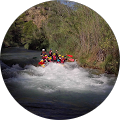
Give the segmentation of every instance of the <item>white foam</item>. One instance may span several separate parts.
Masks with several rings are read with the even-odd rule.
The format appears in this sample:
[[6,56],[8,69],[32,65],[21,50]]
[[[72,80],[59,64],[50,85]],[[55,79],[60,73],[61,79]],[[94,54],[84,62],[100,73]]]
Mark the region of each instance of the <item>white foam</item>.
[[[97,76],[97,75],[91,78],[89,77],[89,73],[85,69],[76,67],[72,69],[67,68],[61,64],[51,63],[49,65],[44,68],[40,67],[36,67],[32,65],[29,65],[25,66],[24,70],[19,70],[21,71],[17,72],[17,76],[16,78],[12,78],[12,80],[17,79],[17,81],[21,82],[24,88],[29,89],[34,89],[39,91],[43,91],[48,93],[50,92],[54,92],[59,90],[70,91],[80,92],[83,91],[101,92],[105,91],[106,88],[110,86],[106,83],[108,83],[108,79],[104,74],[100,76]],[[11,69],[15,68],[19,69],[19,67],[18,65],[14,65]],[[66,64],[69,65],[71,64]]]
[[22,69],[17,63],[16,65],[12,65],[12,68],[19,69],[17,70],[22,70]]

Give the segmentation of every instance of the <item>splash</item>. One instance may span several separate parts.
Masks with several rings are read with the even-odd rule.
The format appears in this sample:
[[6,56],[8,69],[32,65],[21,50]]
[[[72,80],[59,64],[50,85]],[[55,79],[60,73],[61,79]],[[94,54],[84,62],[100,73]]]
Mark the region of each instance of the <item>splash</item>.
[[110,78],[106,77],[105,74],[97,75],[92,75],[86,70],[82,68],[77,66],[76,62],[72,62],[74,63],[67,63],[63,65],[61,64],[51,63],[47,66],[44,68],[40,67],[36,67],[32,65],[27,65],[23,68],[22,68],[17,64],[18,65],[14,65],[10,68],[7,68],[2,71],[3,75],[3,76],[7,76],[5,80],[6,84],[7,82],[17,84],[23,88],[25,89],[29,89],[33,90],[47,93],[51,93],[59,91],[73,91],[78,93],[85,92],[96,92],[100,93],[105,92],[112,87],[109,83],[111,81]]

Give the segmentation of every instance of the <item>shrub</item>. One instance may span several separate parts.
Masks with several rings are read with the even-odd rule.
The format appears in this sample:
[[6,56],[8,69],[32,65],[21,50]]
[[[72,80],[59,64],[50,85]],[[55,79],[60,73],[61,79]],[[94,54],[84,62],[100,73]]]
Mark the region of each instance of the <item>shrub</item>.
[[29,44],[27,42],[24,46],[25,49],[29,49]]

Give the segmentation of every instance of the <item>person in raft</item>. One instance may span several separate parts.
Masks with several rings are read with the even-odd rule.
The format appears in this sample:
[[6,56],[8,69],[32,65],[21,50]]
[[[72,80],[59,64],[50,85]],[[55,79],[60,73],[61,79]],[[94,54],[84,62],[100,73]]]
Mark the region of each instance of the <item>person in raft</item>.
[[45,49],[42,49],[41,57],[42,56],[43,58],[46,54]]
[[64,62],[67,61],[67,57],[65,55],[64,58]]
[[58,59],[61,60],[61,55],[60,56],[59,54]]
[[44,60],[42,59],[38,64],[42,66],[43,65],[45,64]]
[[52,62],[52,58],[50,57],[48,57],[47,60],[48,62]]
[[60,63],[60,61],[61,60],[57,59],[57,63]]
[[62,62],[60,63],[63,63],[65,62],[65,59],[63,55],[60,61]]
[[58,61],[57,60],[56,55],[57,54],[53,53],[52,60],[54,62]]
[[52,54],[52,49],[50,49],[49,53],[49,57],[52,57],[53,53]]
[[48,62],[48,56],[46,54],[44,57],[44,62]]
[[56,49],[56,58],[58,61],[58,51]]

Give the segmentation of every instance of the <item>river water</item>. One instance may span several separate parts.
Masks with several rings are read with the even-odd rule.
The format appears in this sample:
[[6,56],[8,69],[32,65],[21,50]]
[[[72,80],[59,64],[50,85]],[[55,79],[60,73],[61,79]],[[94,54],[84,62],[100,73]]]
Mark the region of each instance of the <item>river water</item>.
[[78,66],[76,62],[66,62],[64,65],[53,63],[48,64],[45,68],[39,67],[36,66],[40,59],[40,52],[31,50],[26,50],[22,48],[7,48],[2,50],[1,59],[1,68],[3,77],[6,85],[11,94],[19,104],[21,104],[24,108],[37,115],[40,116],[51,119],[69,119],[81,116],[91,111],[101,104],[104,101],[111,91],[115,83],[116,79],[117,78],[113,75],[103,74],[99,74],[99,70],[88,69],[84,69]]

